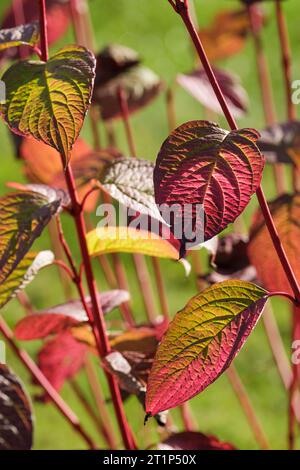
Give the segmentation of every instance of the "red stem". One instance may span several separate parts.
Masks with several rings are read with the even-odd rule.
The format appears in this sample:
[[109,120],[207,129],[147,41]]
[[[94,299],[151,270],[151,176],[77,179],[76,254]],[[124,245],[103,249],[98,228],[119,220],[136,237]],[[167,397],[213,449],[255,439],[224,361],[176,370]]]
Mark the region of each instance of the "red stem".
[[[203,67],[208,77],[217,98],[229,125],[232,131],[239,129],[228,107],[225,99],[209,62],[200,39],[190,17],[188,0],[176,0],[177,10],[183,21],[189,33],[200,58]],[[300,288],[298,282],[290,264],[274,223],[262,188],[260,185],[256,192],[257,197],[270,235],[275,249],[282,265],[295,297],[300,304]]]
[[26,351],[20,349],[14,339],[12,332],[2,317],[0,317],[0,330],[13,350],[20,360],[28,370],[37,383],[42,387],[60,412],[69,422],[75,431],[80,434],[87,444],[92,449],[96,449],[96,447],[92,440],[82,427],[78,418],[53,387],[45,376],[33,361]]
[[[97,294],[97,289],[87,245],[86,240],[86,232],[85,223],[81,206],[78,197],[72,170],[70,164],[68,164],[65,175],[68,189],[70,194],[73,210],[73,216],[75,221],[80,248],[84,265],[87,283],[92,302],[93,314],[90,319],[93,329],[100,357],[105,357],[111,350],[106,331],[106,327],[102,310]],[[108,373],[106,374],[116,414],[119,424],[125,446],[128,450],[132,450],[136,448],[135,442],[126,418],[119,388],[115,377]]]
[[46,4],[45,0],[39,0],[40,8],[40,29],[41,41],[41,45],[42,61],[47,62],[49,56],[48,51],[48,40],[47,23]]
[[[78,195],[72,170],[69,163],[66,168],[65,175],[66,181],[72,204],[72,213],[75,222],[86,278],[92,305],[92,313],[88,309],[87,313],[92,327],[100,357],[105,357],[111,350],[106,331],[106,327],[103,314],[97,293],[97,289],[86,240],[86,227],[81,204]],[[105,372],[107,378],[114,407],[125,447],[129,450],[136,449],[135,441],[127,421],[118,384],[116,378],[107,372]],[[40,16],[41,38],[41,47],[43,60],[47,62],[48,56],[47,24],[45,0],[40,0]]]

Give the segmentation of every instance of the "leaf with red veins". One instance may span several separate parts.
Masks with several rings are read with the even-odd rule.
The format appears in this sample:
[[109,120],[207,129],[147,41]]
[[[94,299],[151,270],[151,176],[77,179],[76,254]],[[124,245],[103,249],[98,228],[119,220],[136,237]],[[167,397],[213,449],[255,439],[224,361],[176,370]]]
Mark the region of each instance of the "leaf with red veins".
[[203,291],[191,299],[182,311],[178,312],[164,335],[158,348],[152,369],[149,376],[146,403],[146,413],[152,416],[162,411],[178,406],[201,392],[218,378],[229,366],[242,347],[259,319],[268,297],[268,293],[263,289],[251,283],[235,280],[230,280],[215,285]]
[[[163,144],[157,158],[154,173],[155,197],[157,205],[176,205],[180,207],[171,223],[173,231],[178,220],[182,220],[180,211],[184,211],[185,216],[194,232],[198,233],[203,230],[203,242],[219,233],[237,218],[247,205],[260,184],[264,163],[264,159],[256,144],[259,134],[255,129],[245,129],[229,132],[220,128],[216,124],[206,121],[191,121],[182,125],[172,132]],[[199,205],[202,205],[204,212],[204,227],[202,219],[198,217]],[[165,211],[161,210],[162,216],[169,223],[164,216]]]

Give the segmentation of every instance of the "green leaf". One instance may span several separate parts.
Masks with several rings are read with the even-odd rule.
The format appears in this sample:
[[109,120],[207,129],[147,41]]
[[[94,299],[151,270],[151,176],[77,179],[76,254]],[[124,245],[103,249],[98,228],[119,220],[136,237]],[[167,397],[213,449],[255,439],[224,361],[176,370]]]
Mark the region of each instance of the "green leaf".
[[25,45],[32,47],[38,44],[39,40],[39,23],[37,22],[17,26],[13,28],[5,29],[0,30],[0,51],[10,48]]
[[154,198],[154,187],[153,178],[154,164],[150,161],[131,158],[121,158],[113,161],[106,166],[102,180],[101,185],[105,191],[122,204],[134,211],[147,215],[159,220],[162,220]]
[[251,283],[235,280],[220,282],[205,290],[191,299],[183,309],[177,313],[164,336],[158,348],[148,382],[146,405],[146,412],[152,416],[157,413],[179,405],[201,392],[221,375],[230,365],[232,361],[238,353],[256,324],[268,298],[267,291]]
[[43,251],[37,254],[35,253],[28,253],[22,260],[14,271],[8,277],[5,282],[0,284],[0,309],[11,299],[17,295],[17,293],[24,289],[27,285],[31,283],[39,271],[41,269],[53,263],[54,258],[54,254],[50,251]]
[[33,434],[33,421],[30,401],[21,382],[10,370],[6,365],[0,364],[0,446],[0,450],[30,450],[32,446]]
[[88,108],[90,103],[95,73],[95,58],[87,49],[77,46],[68,46],[61,50],[50,59],[47,63],[39,61],[21,61],[11,66],[5,73],[2,78],[6,86],[6,103],[2,105],[0,109],[7,123],[12,131],[23,136],[30,136],[51,146],[61,153],[65,163],[68,161],[71,149],[79,134]]
[[87,240],[89,252],[91,256],[97,256],[101,254],[121,252],[126,253],[138,253],[146,255],[177,260],[179,259],[179,253],[171,244],[154,233],[136,229],[131,227],[100,227],[87,233]]
[[0,240],[0,285],[4,283],[16,268],[30,249],[33,243],[41,234],[45,227],[60,208],[60,200],[49,201],[46,196],[35,192],[22,192],[18,193],[12,193],[0,198],[0,229],[1,233]]

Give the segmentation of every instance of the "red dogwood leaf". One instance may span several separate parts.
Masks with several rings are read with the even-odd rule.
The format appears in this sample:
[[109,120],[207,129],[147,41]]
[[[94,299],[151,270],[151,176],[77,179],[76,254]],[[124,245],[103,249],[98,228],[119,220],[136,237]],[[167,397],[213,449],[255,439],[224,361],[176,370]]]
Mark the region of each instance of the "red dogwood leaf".
[[75,340],[69,332],[64,332],[44,344],[38,355],[38,365],[41,370],[55,389],[59,391],[62,387],[67,379],[74,377],[84,364],[86,355],[89,349],[86,345]]
[[235,280],[231,280],[216,284],[203,291],[191,299],[183,310],[179,311],[171,323],[158,348],[148,382],[148,387],[146,399],[146,410],[148,415],[152,416],[159,412],[178,406],[199,393],[216,380],[229,366],[242,347],[258,320],[268,298],[268,293],[263,289],[251,283]]
[[179,433],[173,434],[162,442],[158,444],[157,448],[160,450],[235,450],[234,446],[226,442],[219,441],[215,436],[211,435],[206,435],[199,432],[183,432]]
[[[88,318],[82,303],[80,300],[76,300],[50,308],[26,316],[17,323],[15,330],[15,336],[20,340],[28,340],[41,339],[53,334],[57,334],[81,323],[87,322]],[[98,294],[102,309],[104,314],[109,312],[121,304],[129,300],[129,295],[127,291],[121,290],[113,290]],[[86,297],[86,302],[89,308],[91,308],[91,302],[90,297]]]
[[[191,228],[190,232],[199,233],[201,229],[204,242],[219,233],[237,218],[249,202],[260,183],[264,163],[264,159],[256,144],[259,134],[253,129],[245,129],[229,132],[220,128],[216,124],[206,121],[191,121],[182,125],[172,132],[163,144],[157,158],[154,173],[155,199],[157,204],[172,207],[178,207],[172,220],[167,219],[160,206],[162,216],[171,226],[176,237],[175,231],[183,225],[182,211],[184,215],[185,233],[187,228]],[[200,204],[204,212],[204,218],[199,216]]]

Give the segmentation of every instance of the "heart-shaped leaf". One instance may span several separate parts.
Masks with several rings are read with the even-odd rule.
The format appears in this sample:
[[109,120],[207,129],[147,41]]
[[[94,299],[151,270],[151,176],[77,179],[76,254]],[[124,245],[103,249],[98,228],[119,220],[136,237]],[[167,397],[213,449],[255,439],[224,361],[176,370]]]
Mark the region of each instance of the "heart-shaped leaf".
[[132,67],[131,67],[105,83],[95,87],[93,100],[100,105],[102,118],[106,120],[113,119],[121,117],[122,113],[120,107],[118,92],[120,88],[123,90],[127,100],[130,113],[134,113],[145,106],[150,102],[162,91],[163,85],[159,77],[150,69],[141,65],[137,65]]
[[219,441],[216,437],[211,435],[207,435],[197,432],[183,432],[179,433],[173,434],[162,442],[158,444],[157,448],[160,450],[170,450],[168,451],[177,450],[209,450],[213,451],[220,450],[235,450],[235,447],[230,444],[226,442]]
[[138,230],[132,227],[115,227],[109,226],[107,227],[99,227],[95,229],[87,234],[87,240],[90,256],[97,256],[101,254],[121,252],[119,253],[138,253],[150,256],[179,260],[179,253],[170,243],[157,235],[143,230]]
[[27,45],[33,47],[38,44],[39,38],[39,23],[32,23],[30,24],[20,25],[14,28],[4,29],[0,30],[0,51],[12,47],[23,45]]
[[22,192],[18,193],[12,193],[0,198],[0,226],[1,230],[0,245],[0,284],[2,284],[11,274],[30,249],[33,243],[41,234],[45,227],[60,208],[60,200],[56,200],[49,202],[48,198],[38,193],[30,192]]
[[87,49],[77,46],[68,46],[56,53],[47,63],[35,61],[21,61],[11,66],[4,74],[2,78],[6,86],[6,103],[1,106],[1,113],[12,131],[23,136],[31,136],[51,146],[61,153],[65,163],[69,158],[71,149],[79,134],[90,102],[95,74],[95,58]]
[[0,284],[0,308],[2,308],[9,300],[17,295],[17,293],[26,288],[28,284],[30,284],[41,269],[53,263],[54,258],[54,254],[50,251],[43,251],[37,254],[35,253],[28,253],[22,260],[18,265],[16,269],[9,275],[5,282]]
[[101,179],[101,185],[105,191],[122,204],[136,212],[141,213],[160,220],[161,217],[155,202],[154,195],[154,187],[153,180],[154,164],[150,161],[131,158],[127,159],[124,158],[115,160],[108,164]]
[[[256,269],[259,281],[263,284],[265,288],[271,291],[282,291],[292,293],[292,291],[283,269],[277,257],[273,255],[272,248],[273,244],[260,211],[255,215],[250,234],[250,241],[248,251],[249,257],[251,262]],[[269,205],[279,236],[297,279],[300,279],[300,266],[299,264],[300,250],[299,242],[300,238],[300,228],[299,224],[300,214],[300,193],[292,195],[284,195],[278,198]]]
[[[184,124],[171,133],[162,146],[156,161],[154,176],[155,195],[156,203],[160,206],[176,207],[176,211],[171,224],[174,234],[184,224],[184,232],[188,230],[198,238],[200,233],[202,241],[206,241],[219,233],[237,218],[249,202],[251,197],[259,186],[264,164],[264,160],[256,145],[258,134],[254,129],[245,129],[229,132],[220,128],[215,124],[205,121],[192,121]],[[184,235],[181,240],[183,245],[189,237]],[[162,218],[165,212],[161,210]],[[170,220],[165,219],[169,224]]]
[[260,149],[265,155],[267,162],[272,163],[276,163],[295,164],[296,166],[300,166],[300,121],[293,121],[280,124],[275,124],[261,131],[261,136],[257,144]]
[[[79,300],[69,301],[69,302],[36,312],[26,316],[17,323],[15,330],[15,336],[20,340],[28,340],[41,339],[53,334],[58,334],[80,323],[88,322],[88,318],[82,302]],[[124,302],[128,302],[130,297],[128,292],[123,290],[112,290],[98,294],[98,297],[104,314],[109,312]],[[86,297],[85,301],[88,307],[92,308],[90,297]]]
[[152,416],[158,412],[175,407],[195,396],[216,380],[230,365],[232,361],[238,353],[256,324],[268,298],[268,293],[263,289],[247,282],[230,280],[217,284],[205,290],[191,299],[183,310],[179,311],[171,323],[158,348],[148,382],[148,387],[146,401],[146,412]]
[[20,381],[9,369],[6,365],[0,364],[0,446],[0,450],[30,450],[32,445],[33,433],[33,426],[31,406],[29,399]]
[[[177,77],[177,82],[189,93],[205,107],[219,114],[224,114],[217,99],[204,69],[199,69],[188,74],[179,74]],[[224,96],[232,114],[238,118],[244,115],[247,110],[248,104],[248,97],[246,91],[241,85],[239,78],[235,75],[226,71],[214,68],[214,73],[220,86]]]

